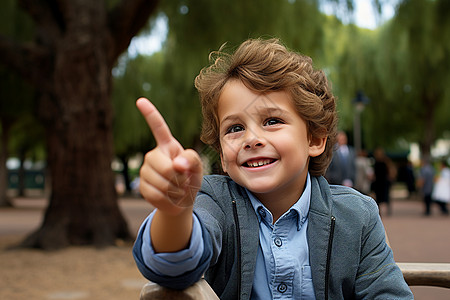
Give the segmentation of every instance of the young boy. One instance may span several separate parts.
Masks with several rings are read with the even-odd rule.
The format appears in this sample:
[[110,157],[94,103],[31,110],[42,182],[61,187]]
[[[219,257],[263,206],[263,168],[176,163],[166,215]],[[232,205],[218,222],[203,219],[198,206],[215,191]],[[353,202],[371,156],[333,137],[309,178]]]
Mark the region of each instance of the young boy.
[[323,72],[314,70],[310,58],[289,51],[276,40],[247,40],[231,56],[220,53],[213,64],[201,71],[195,82],[201,98],[203,117],[202,140],[219,151],[223,169],[229,176],[202,176],[202,166],[199,155],[194,150],[186,150],[175,140],[163,119],[154,106],[147,99],[139,99],[136,104],[150,126],[158,146],[147,154],[141,170],[141,192],[144,198],[156,208],[141,226],[133,251],[138,267],[146,278],[161,285],[181,290],[199,280],[203,275],[221,299],[413,299],[412,294],[393,258],[392,252],[385,242],[385,232],[374,201],[350,188],[339,186],[330,186],[322,176],[330,162],[335,141],[337,118],[334,99]]

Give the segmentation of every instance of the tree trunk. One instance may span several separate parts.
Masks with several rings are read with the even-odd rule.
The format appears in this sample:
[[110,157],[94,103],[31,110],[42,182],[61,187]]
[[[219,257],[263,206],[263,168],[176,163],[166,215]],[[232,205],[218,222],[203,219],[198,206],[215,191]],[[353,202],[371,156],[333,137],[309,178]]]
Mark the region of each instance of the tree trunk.
[[42,226],[25,240],[23,245],[48,249],[60,248],[65,246],[91,244],[99,246],[114,245],[117,239],[130,239],[130,234],[125,220],[120,212],[114,187],[114,176],[111,166],[113,155],[112,116],[112,106],[110,99],[112,63],[108,59],[107,51],[113,46],[108,32],[102,31],[102,19],[94,7],[93,15],[87,17],[82,15],[87,11],[80,11],[77,17],[89,20],[88,28],[68,31],[57,45],[53,74],[48,77],[53,79],[53,89],[50,93],[42,95],[40,102],[40,115],[46,128],[47,149],[52,188],[50,203],[46,211]]
[[2,130],[1,134],[0,149],[0,207],[7,207],[12,206],[11,201],[7,194],[8,184],[8,170],[6,166],[8,155],[8,146],[7,148],[8,141],[9,125],[2,118],[1,130]]
[[123,165],[122,175],[123,175],[124,182],[125,188],[125,192],[129,194],[130,192],[131,194],[131,183],[130,179],[128,161],[128,157],[125,155],[120,155],[119,158]]
[[[114,187],[114,177],[111,165],[113,155],[112,148],[112,117],[109,93],[110,78],[101,73],[90,72],[90,64],[96,65],[96,55],[88,55],[79,61],[66,52],[63,56],[68,56],[62,64],[60,71],[67,69],[77,69],[81,72],[60,74],[56,89],[63,92],[57,94],[57,98],[48,98],[43,101],[42,111],[54,111],[50,114],[60,116],[48,121],[46,126],[48,157],[52,188],[50,203],[45,214],[45,218],[41,228],[24,241],[24,245],[48,249],[64,247],[70,245],[94,244],[98,246],[113,245],[117,239],[126,239],[130,238],[126,222],[120,212]],[[78,87],[76,96],[66,91]],[[70,65],[77,62],[79,66]]]
[[40,95],[39,108],[39,115],[44,124],[46,132],[47,155],[51,186],[50,202],[41,227],[23,241],[23,246],[27,246],[52,249],[73,245],[91,244],[100,246],[113,245],[117,239],[129,239],[130,235],[126,222],[119,209],[111,164],[113,156],[112,117],[112,105],[110,99],[110,93],[112,81],[111,70],[119,55],[126,50],[132,38],[147,22],[149,16],[156,8],[158,0],[124,0],[114,1],[114,7],[104,1],[78,0],[42,1],[18,0],[24,10],[30,15],[34,22],[36,35],[33,42],[23,43],[0,35],[0,60],[31,82]]
[[26,157],[24,149],[19,149],[19,159],[20,163],[18,171],[18,187],[17,196],[19,197],[23,197],[25,196],[26,182],[26,178],[25,161]]
[[430,96],[425,93],[422,96],[421,100],[424,104],[423,119],[424,122],[423,127],[423,134],[421,142],[419,142],[419,146],[421,153],[421,159],[425,161],[430,161],[431,157],[431,148],[435,140],[435,126],[436,104],[440,96],[430,92]]

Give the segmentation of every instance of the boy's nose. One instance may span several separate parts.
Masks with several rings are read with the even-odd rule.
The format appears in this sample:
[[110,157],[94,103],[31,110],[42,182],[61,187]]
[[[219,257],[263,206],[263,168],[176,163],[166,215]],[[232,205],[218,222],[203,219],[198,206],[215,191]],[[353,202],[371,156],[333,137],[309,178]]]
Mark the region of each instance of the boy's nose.
[[263,147],[265,143],[264,142],[263,138],[260,137],[262,136],[255,134],[250,134],[246,139],[244,142],[244,149],[249,150],[256,148]]

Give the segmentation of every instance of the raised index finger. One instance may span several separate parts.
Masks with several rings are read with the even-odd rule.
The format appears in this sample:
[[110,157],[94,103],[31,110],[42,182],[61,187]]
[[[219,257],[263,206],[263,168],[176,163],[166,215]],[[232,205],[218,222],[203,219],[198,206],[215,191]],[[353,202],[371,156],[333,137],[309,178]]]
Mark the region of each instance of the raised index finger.
[[161,146],[167,145],[172,143],[173,139],[174,139],[167,124],[162,116],[156,108],[148,99],[144,98],[140,98],[136,101],[136,105],[145,119],[151,130],[158,145]]

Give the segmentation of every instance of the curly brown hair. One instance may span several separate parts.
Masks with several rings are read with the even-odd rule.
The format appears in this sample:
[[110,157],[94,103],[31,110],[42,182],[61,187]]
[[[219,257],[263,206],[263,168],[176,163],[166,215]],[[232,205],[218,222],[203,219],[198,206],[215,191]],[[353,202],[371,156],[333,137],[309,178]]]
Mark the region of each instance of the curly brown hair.
[[289,50],[277,39],[249,39],[241,44],[233,54],[225,53],[222,48],[210,54],[211,65],[202,69],[195,80],[195,86],[199,92],[203,116],[201,140],[212,147],[220,153],[221,149],[219,134],[219,121],[217,115],[218,101],[224,86],[231,79],[240,79],[246,87],[255,92],[261,94],[282,90],[287,92],[291,95],[299,115],[306,122],[310,138],[320,138],[327,137],[324,153],[316,157],[311,157],[309,164],[309,171],[312,176],[320,176],[324,174],[331,160],[336,138],[337,122],[336,101],[323,71],[314,69],[311,58]]

